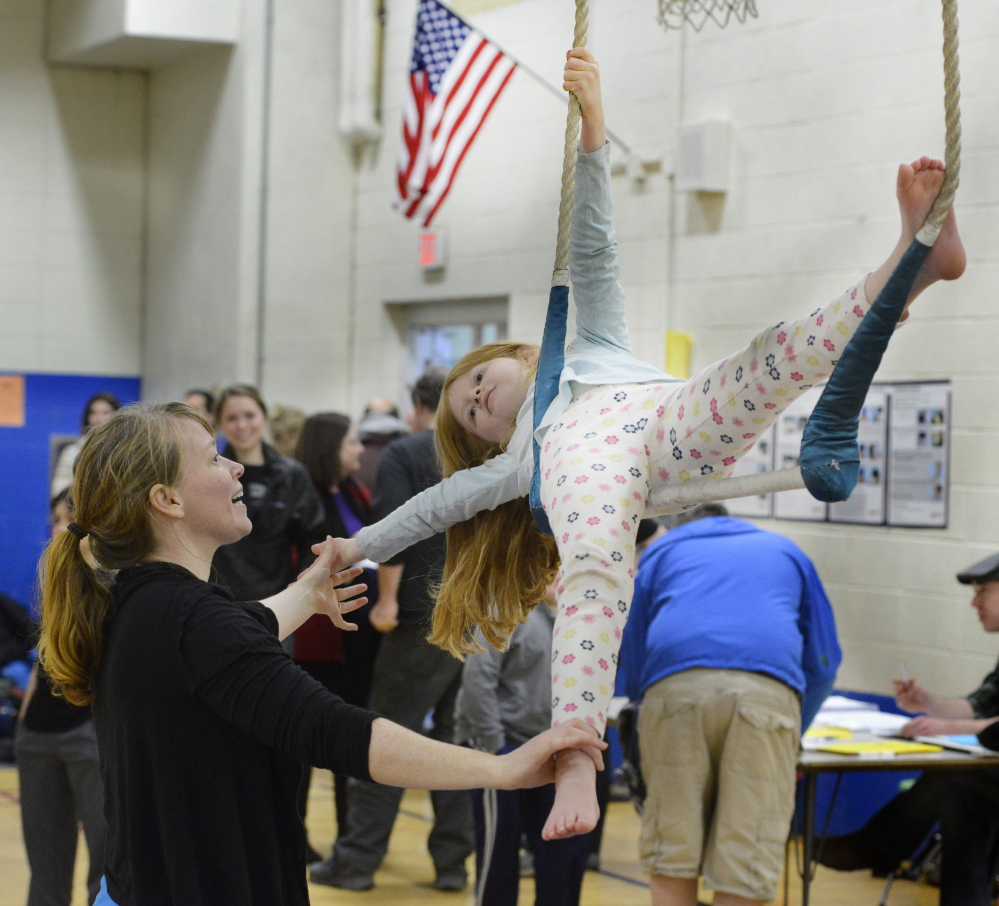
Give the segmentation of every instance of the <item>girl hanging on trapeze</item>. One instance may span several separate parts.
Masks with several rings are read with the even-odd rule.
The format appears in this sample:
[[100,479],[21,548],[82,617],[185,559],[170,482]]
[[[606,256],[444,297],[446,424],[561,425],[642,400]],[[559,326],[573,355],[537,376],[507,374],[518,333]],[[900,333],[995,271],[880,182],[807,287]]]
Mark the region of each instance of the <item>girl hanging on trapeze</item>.
[[[533,376],[539,347],[524,343],[493,343],[474,350],[458,362],[446,380],[435,431],[446,479],[350,540],[336,539],[338,564],[385,560],[421,538],[447,529],[447,558],[433,621],[432,641],[457,655],[476,650],[471,633],[479,625],[490,643],[501,647],[557,574],[558,609],[552,669],[553,725],[579,719],[602,735],[614,686],[618,650],[633,591],[634,539],[648,497],[665,483],[703,481],[724,477],[792,400],[830,375],[840,354],[928,214],[943,179],[943,163],[926,157],[899,167],[897,184],[902,236],[885,262],[830,304],[799,320],[781,323],[759,334],[746,348],[706,368],[689,380],[678,380],[635,358],[628,338],[611,213],[610,174],[597,62],[588,51],[576,48],[568,53],[563,87],[578,96],[582,114],[570,248],[570,273],[577,314],[577,335],[567,349],[557,397],[540,422],[542,500],[555,537],[549,538],[536,529],[526,500],[533,471]],[[556,801],[543,833],[549,839],[590,831],[598,820],[593,763],[581,753],[569,752],[557,760]],[[957,279],[965,268],[965,254],[951,210],[905,305],[935,281]]]

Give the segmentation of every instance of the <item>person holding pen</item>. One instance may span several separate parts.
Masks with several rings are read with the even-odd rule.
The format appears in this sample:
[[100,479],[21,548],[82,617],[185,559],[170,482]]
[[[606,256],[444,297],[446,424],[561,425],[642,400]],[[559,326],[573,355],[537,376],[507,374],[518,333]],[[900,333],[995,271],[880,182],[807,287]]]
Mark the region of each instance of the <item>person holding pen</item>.
[[[999,770],[925,772],[910,789],[894,798],[855,833],[826,839],[819,853],[819,863],[834,869],[890,872],[913,853],[939,820],[943,844],[940,906],[989,906],[999,861]],[[932,693],[907,676],[904,665],[900,664],[901,678],[894,680],[896,700],[901,709],[918,714],[901,731],[904,736],[975,734],[987,746],[999,750],[999,664],[972,693],[963,698],[945,698]],[[986,633],[999,632],[999,552],[972,565],[957,575],[958,582],[973,587],[972,604]]]

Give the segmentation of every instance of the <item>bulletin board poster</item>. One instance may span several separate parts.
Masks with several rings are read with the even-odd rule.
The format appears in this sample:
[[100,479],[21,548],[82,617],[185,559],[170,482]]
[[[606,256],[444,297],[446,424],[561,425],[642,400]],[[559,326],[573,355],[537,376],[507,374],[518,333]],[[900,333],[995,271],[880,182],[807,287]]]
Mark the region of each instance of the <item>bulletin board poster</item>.
[[25,380],[23,375],[0,374],[0,427],[22,428],[25,423]]
[[847,500],[829,504],[829,522],[879,525],[885,523],[887,512],[887,490],[888,437],[890,418],[890,394],[886,388],[874,386],[869,390],[860,414],[858,432],[858,442],[860,463],[858,483]]
[[[811,413],[821,394],[823,388],[819,386],[807,391],[789,405],[779,417],[775,427],[775,460],[777,470],[796,468],[799,464],[801,442],[805,426]],[[777,493],[774,503],[774,514],[777,518],[810,521],[825,521],[827,517],[827,504],[817,500],[805,489]]]
[[[732,477],[757,474],[774,471],[774,447],[775,429],[772,425],[760,437],[756,444],[738,460],[732,473]],[[773,516],[773,506],[774,494],[763,494],[750,497],[733,498],[724,502],[731,515],[743,518],[767,518]]]
[[892,384],[892,413],[890,429],[888,500],[888,524],[896,526],[945,528],[947,524],[951,406],[950,382]]

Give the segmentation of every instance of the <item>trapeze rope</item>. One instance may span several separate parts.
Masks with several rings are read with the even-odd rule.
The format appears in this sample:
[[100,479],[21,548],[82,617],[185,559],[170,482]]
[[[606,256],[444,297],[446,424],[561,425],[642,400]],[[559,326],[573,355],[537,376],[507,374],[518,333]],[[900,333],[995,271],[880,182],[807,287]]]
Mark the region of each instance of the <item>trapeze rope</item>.
[[[555,260],[542,343],[536,370],[533,424],[536,429],[547,410],[558,394],[559,380],[564,363],[569,285],[568,262],[575,169],[581,108],[577,97],[570,92],[565,134],[561,190]],[[541,476],[539,443],[533,440],[534,468],[528,501],[537,527],[547,535],[552,535],[550,524],[542,506],[540,492]],[[573,47],[586,47],[588,27],[588,0],[576,0]]]
[[647,516],[673,513],[705,502],[805,488],[817,499],[830,502],[847,499],[858,481],[859,457],[857,442],[859,414],[868,390],[921,267],[940,232],[955,195],[959,179],[961,141],[956,0],[943,0],[946,146],[945,151],[945,177],[931,212],[841,355],[806,426],[797,468],[739,477],[665,485],[651,495],[646,508]]
[[[959,180],[961,142],[957,12],[957,0],[942,0],[944,29],[945,132],[945,177],[931,212],[843,352],[805,428],[798,467],[766,473],[665,485],[650,495],[645,512],[651,516],[677,512],[705,502],[807,488],[816,499],[827,501],[845,500],[856,485],[859,468],[857,437],[860,409],[922,265],[938,235],[955,196]],[[555,266],[535,386],[534,423],[536,428],[556,395],[564,356],[568,303],[568,254],[575,161],[580,110],[578,100],[571,94],[566,129]],[[534,441],[534,471],[529,498],[536,525],[547,534],[553,534],[540,500],[540,447]],[[576,22],[573,47],[585,46],[587,26],[587,0],[576,0]]]

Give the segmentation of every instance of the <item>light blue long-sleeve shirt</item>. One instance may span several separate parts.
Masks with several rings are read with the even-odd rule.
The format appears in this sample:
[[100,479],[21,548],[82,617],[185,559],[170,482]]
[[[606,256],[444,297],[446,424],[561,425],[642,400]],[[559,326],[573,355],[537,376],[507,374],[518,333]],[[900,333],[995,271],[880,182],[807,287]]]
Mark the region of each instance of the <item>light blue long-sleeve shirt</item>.
[[[555,421],[568,409],[574,395],[595,386],[678,380],[634,357],[628,334],[612,216],[609,144],[596,151],[578,155],[570,246],[570,274],[576,313],[577,334],[567,348],[558,394],[541,421],[537,432],[539,441]],[[364,556],[381,563],[416,542],[515,498],[528,496],[533,470],[532,434],[534,389],[532,384],[516,419],[516,426],[505,452],[476,467],[463,470],[418,495],[384,519],[359,531],[356,540]]]

